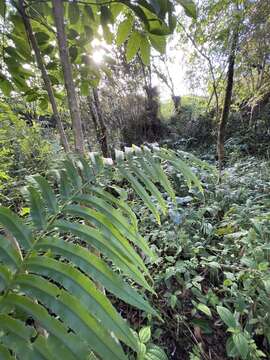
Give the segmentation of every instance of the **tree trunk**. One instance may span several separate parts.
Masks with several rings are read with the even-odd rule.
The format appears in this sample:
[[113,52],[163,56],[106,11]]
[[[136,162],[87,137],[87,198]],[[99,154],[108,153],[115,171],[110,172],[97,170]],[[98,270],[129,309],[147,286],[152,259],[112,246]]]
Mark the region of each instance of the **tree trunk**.
[[100,134],[99,135],[98,117],[97,112],[93,101],[93,97],[90,95],[88,95],[87,98],[87,104],[91,115],[91,119],[92,119],[96,136],[96,139],[99,144],[99,140]]
[[69,153],[70,149],[66,135],[64,129],[58,110],[56,102],[53,91],[52,85],[41,55],[35,36],[33,33],[32,27],[29,19],[25,11],[24,4],[24,0],[19,0],[19,11],[22,17],[27,35],[31,46],[35,54],[36,59],[38,67],[41,72],[43,81],[50,101],[60,136],[60,139],[65,151]]
[[238,29],[236,29],[233,34],[232,42],[229,56],[228,61],[227,83],[225,95],[223,108],[221,118],[219,125],[218,134],[217,148],[218,156],[219,168],[220,178],[221,180],[221,171],[223,166],[224,158],[224,142],[225,138],[226,126],[229,114],[231,102],[233,86],[234,71],[235,57],[236,49],[238,41]]
[[93,88],[93,96],[97,114],[98,115],[99,129],[100,136],[99,137],[99,141],[101,148],[102,153],[104,157],[109,157],[108,145],[107,136],[107,129],[105,124],[101,107],[97,88]]
[[57,31],[57,37],[59,48],[60,58],[62,66],[64,77],[65,87],[67,92],[68,102],[71,117],[74,136],[75,142],[75,149],[78,153],[83,154],[84,152],[84,140],[82,128],[81,116],[76,92],[72,74],[72,68],[69,56],[68,49],[66,33],[65,32],[64,17],[63,0],[52,0],[54,18]]
[[179,96],[177,96],[173,94],[171,96],[173,102],[175,114],[179,114],[181,106],[181,97]]
[[90,111],[92,120],[94,125],[94,128],[96,135],[97,142],[99,143],[102,153],[104,157],[109,157],[107,138],[107,129],[104,122],[98,95],[97,89],[93,89],[92,94],[87,97],[88,106]]

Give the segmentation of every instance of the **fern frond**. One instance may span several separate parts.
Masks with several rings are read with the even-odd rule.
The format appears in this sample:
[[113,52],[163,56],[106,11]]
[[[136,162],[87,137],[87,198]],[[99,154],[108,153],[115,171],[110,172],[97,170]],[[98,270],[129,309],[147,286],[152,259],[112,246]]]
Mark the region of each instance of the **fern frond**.
[[[138,148],[134,147],[117,153],[116,159],[107,161],[97,154],[90,154],[89,159],[81,158],[67,158],[53,173],[57,175],[52,184],[42,176],[36,175],[28,188],[28,200],[30,204],[30,218],[22,219],[7,208],[0,208],[0,223],[5,228],[7,236],[0,235],[0,358],[9,359],[21,358],[22,354],[27,359],[50,359],[85,360],[94,354],[103,359],[122,360],[126,359],[121,342],[137,352],[139,348],[138,340],[127,323],[116,310],[103,292],[95,284],[100,284],[108,291],[124,301],[148,313],[158,316],[141,293],[126,281],[126,276],[139,286],[152,292],[149,273],[143,261],[136,250],[138,248],[151,258],[155,256],[145,240],[138,232],[136,216],[126,202],[117,194],[109,192],[113,189],[112,180],[115,173],[120,174],[160,222],[160,216],[157,203],[164,214],[167,212],[167,206],[160,189],[174,198],[174,194],[167,176],[162,168],[163,162],[169,162],[184,173],[185,177],[192,183],[200,185],[188,167],[173,154],[159,149]],[[90,249],[96,249],[101,253],[101,257],[96,256]],[[9,237],[14,238],[17,245],[10,241]]]

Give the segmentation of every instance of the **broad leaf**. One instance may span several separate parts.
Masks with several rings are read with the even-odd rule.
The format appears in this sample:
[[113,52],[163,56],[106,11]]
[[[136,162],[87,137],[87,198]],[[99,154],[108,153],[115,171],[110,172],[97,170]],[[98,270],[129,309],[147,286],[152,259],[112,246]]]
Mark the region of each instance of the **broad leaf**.
[[177,0],[178,3],[181,4],[185,11],[186,15],[187,15],[195,19],[197,18],[197,11],[196,6],[193,0]]
[[138,51],[140,47],[141,39],[141,34],[137,31],[133,31],[131,34],[127,43],[126,52],[126,56],[127,62],[129,62],[134,58]]
[[247,340],[244,334],[240,333],[238,334],[233,334],[233,342],[239,353],[242,360],[248,359],[247,358],[249,351],[249,345]]
[[132,17],[128,17],[128,18],[121,22],[118,27],[116,39],[116,44],[119,46],[123,44],[127,39],[128,38],[133,26],[133,19]]
[[145,66],[148,66],[150,63],[150,45],[148,39],[144,36],[142,36],[140,46],[140,54],[142,61]]
[[217,306],[217,311],[219,315],[222,320],[228,327],[235,328],[237,327],[237,323],[233,314],[226,308],[221,306]]

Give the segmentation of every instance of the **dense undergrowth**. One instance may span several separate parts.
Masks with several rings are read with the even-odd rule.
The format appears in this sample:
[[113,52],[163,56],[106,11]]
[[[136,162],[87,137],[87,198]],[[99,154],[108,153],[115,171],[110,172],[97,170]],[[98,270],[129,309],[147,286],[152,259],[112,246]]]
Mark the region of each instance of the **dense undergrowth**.
[[170,216],[163,218],[161,226],[157,227],[147,209],[140,203],[135,200],[135,208],[141,219],[140,229],[158,255],[158,260],[153,264],[147,265],[154,279],[156,295],[152,297],[152,302],[163,318],[163,323],[153,318],[147,318],[142,314],[134,313],[127,309],[127,316],[139,328],[146,325],[151,327],[153,341],[164,347],[169,359],[188,359],[192,360],[207,359],[223,359],[236,358],[253,360],[262,358],[269,359],[270,323],[269,314],[270,276],[269,271],[270,229],[269,194],[270,177],[269,162],[252,157],[246,157],[231,164],[224,172],[222,184],[218,184],[214,169],[196,171],[203,184],[204,195],[191,188],[187,197],[187,188],[180,175],[169,169],[177,194],[177,207],[171,205]]
[[[222,0],[115,0],[111,1],[75,0],[32,1],[28,0],[0,0],[1,59],[0,64],[0,359],[9,360],[127,360],[251,360],[270,359],[270,274],[269,270],[270,232],[270,144],[270,21],[269,0],[226,1]],[[161,104],[163,96],[170,96],[172,101]],[[180,97],[180,92],[201,94]],[[162,85],[168,94],[159,92]]]
[[[161,225],[158,226],[153,216],[142,202],[132,195],[128,198],[131,206],[139,218],[140,231],[158,256],[154,264],[144,257],[145,262],[154,281],[155,295],[147,294],[152,306],[158,311],[163,321],[133,308],[114,298],[110,299],[122,314],[141,335],[141,342],[145,344],[149,352],[154,354],[157,345],[163,348],[169,359],[186,359],[190,360],[213,359],[217,360],[233,358],[252,360],[270,357],[270,324],[269,313],[270,277],[269,273],[270,229],[269,195],[270,175],[267,151],[262,152],[258,146],[256,156],[250,156],[243,136],[235,136],[226,141],[227,160],[221,184],[218,184],[218,177],[215,168],[215,147],[209,143],[207,149],[199,153],[197,148],[196,155],[206,161],[197,166],[199,162],[193,162],[192,156],[187,160],[203,185],[203,194],[196,188],[189,188],[181,175],[172,167],[167,167],[167,173],[171,180],[177,196],[176,207],[166,193],[162,194],[170,207],[169,216],[161,216]],[[11,116],[2,130],[2,139],[8,139],[7,134],[10,120],[18,131],[15,141],[9,142],[9,152],[2,158],[1,199],[2,205],[11,207],[22,215],[28,214],[29,210],[20,193],[21,186],[27,182],[26,175],[35,172],[45,173],[50,166],[52,157],[59,157],[46,140],[42,142],[40,129],[29,128]],[[174,143],[173,147],[178,149],[180,143],[189,148],[190,144],[184,140]],[[32,153],[33,145],[38,151],[34,157]],[[32,136],[25,136],[25,131],[31,132]]]
[[[196,188],[189,188],[181,175],[172,166],[166,169],[177,195],[176,207],[166,193],[162,194],[170,207],[169,216],[161,216],[161,223],[159,227],[145,204],[131,194],[127,197],[131,206],[139,218],[140,232],[149,242],[151,247],[159,257],[153,264],[144,256],[145,263],[154,281],[155,295],[147,294],[152,306],[158,311],[163,321],[155,317],[150,317],[119,300],[111,299],[115,306],[139,333],[141,342],[146,345],[148,353],[155,353],[157,345],[163,348],[169,359],[208,360],[213,359],[217,360],[233,358],[252,360],[270,357],[270,328],[269,309],[270,281],[269,268],[270,234],[269,189],[270,177],[268,149],[267,144],[254,139],[256,156],[251,157],[252,137],[250,132],[240,136],[237,132],[225,142],[226,154],[226,166],[220,185],[215,167],[215,146],[209,142],[204,146],[195,148],[197,156],[206,161],[198,164],[191,156],[187,160],[201,182],[203,187],[203,193]],[[28,215],[29,209],[20,193],[21,187],[27,183],[27,175],[36,172],[44,174],[60,156],[52,143],[45,139],[40,127],[29,127],[20,119],[1,113],[1,119],[4,126],[1,129],[1,204],[10,207],[22,215]],[[175,150],[181,145],[186,149],[194,148],[188,138],[182,138],[177,142],[172,143]],[[9,136],[11,124],[17,135]]]

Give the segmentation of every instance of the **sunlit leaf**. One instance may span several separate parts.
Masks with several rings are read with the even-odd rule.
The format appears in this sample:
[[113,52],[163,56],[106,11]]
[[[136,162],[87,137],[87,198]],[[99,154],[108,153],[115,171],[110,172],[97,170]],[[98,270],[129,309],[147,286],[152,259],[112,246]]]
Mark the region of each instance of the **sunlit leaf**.
[[133,31],[127,43],[126,52],[126,56],[127,62],[129,62],[134,58],[138,51],[140,47],[141,41],[142,38],[140,33],[136,31]]
[[187,15],[195,19],[196,19],[197,15],[197,11],[196,6],[193,0],[177,0],[178,3],[181,4],[185,11],[186,15]]

